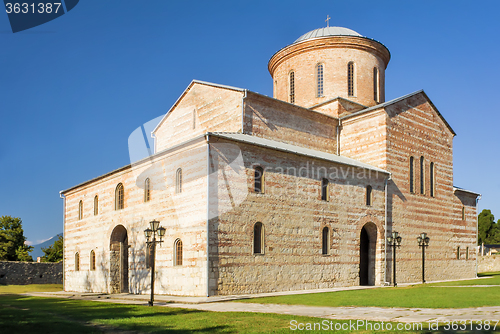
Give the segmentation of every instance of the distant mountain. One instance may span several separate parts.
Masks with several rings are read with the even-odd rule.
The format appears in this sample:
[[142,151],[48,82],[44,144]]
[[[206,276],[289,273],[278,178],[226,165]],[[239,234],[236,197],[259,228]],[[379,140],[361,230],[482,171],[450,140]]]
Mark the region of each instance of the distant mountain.
[[34,249],[30,254],[36,263],[37,257],[41,257],[44,256],[44,251],[43,253],[42,248],[46,248],[54,244],[55,241],[58,240],[59,236],[62,236],[63,234],[64,233],[60,233],[46,241],[42,243],[35,245],[33,245]]

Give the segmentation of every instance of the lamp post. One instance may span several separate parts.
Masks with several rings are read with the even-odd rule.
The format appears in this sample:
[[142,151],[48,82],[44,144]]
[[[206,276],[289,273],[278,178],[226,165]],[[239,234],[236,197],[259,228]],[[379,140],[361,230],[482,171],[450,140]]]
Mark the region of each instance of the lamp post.
[[391,236],[387,237],[387,240],[388,246],[393,247],[393,277],[394,287],[398,286],[397,285],[396,280],[396,247],[400,247],[402,238],[398,233],[398,232],[393,231]]
[[[156,243],[162,243],[163,241],[162,239],[165,234],[165,228],[159,226],[160,222],[155,220],[150,222],[150,228],[147,228],[144,232],[147,239],[146,243],[149,251],[149,247],[152,247],[151,271],[151,295],[149,303],[148,301],[149,306],[153,306],[154,298],[154,283],[155,265],[155,261]],[[156,234],[158,234],[159,240],[156,240]]]
[[428,247],[429,245],[430,238],[428,237],[426,233],[421,233],[420,236],[417,237],[417,240],[420,248],[421,246],[422,250],[422,282],[425,283],[425,247]]

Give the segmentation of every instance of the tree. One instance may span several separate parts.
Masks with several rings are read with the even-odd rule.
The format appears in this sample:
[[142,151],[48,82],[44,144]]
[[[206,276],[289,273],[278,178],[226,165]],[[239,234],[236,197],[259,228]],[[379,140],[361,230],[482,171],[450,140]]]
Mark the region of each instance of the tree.
[[480,244],[484,242],[486,244],[495,244],[500,243],[500,219],[496,224],[494,216],[490,210],[485,209],[479,214],[478,219],[478,243]]
[[42,248],[42,250],[45,254],[41,259],[42,262],[58,262],[62,260],[63,258],[63,237],[59,236],[58,240],[55,241],[54,244],[46,248]]
[[26,239],[23,233],[22,222],[21,218],[14,218],[10,216],[2,216],[0,219],[0,260],[7,261],[33,261],[32,257],[29,254],[34,248],[25,244]]

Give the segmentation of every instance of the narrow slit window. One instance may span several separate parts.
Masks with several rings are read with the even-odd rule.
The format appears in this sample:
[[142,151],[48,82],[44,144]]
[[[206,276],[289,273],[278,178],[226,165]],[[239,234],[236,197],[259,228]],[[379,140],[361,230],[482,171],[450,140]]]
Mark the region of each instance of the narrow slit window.
[[456,252],[456,258],[459,260],[461,258],[460,247],[461,246],[458,246]]
[[316,96],[318,97],[322,97],[324,96],[323,91],[324,78],[323,69],[324,69],[323,64],[319,63],[321,64],[317,64],[316,70],[317,86],[317,92]]
[[353,97],[351,96],[355,96],[355,88],[354,84],[355,76],[355,67],[353,62],[349,62],[348,65],[348,69],[347,73],[348,79],[348,96]]
[[434,164],[432,161],[430,164],[429,178],[430,176],[430,196],[433,197],[435,196],[435,169]]
[[82,200],[80,200],[78,208],[78,218],[80,221],[83,217],[83,204]]
[[289,75],[289,102],[293,104],[295,103],[295,84],[294,73],[292,70]]
[[322,230],[322,254],[324,255],[328,255],[329,253],[329,229],[328,227],[324,227]]
[[192,113],[192,128],[195,129],[196,127],[196,109],[194,109]]
[[98,215],[99,209],[99,202],[97,194],[94,198],[94,216]]
[[91,271],[95,271],[96,267],[96,262],[95,264],[96,259],[94,250],[91,250],[90,255],[90,269]]
[[124,208],[124,188],[122,183],[119,183],[116,188],[115,193],[115,210],[120,210]]
[[146,178],[144,186],[144,202],[149,202],[151,197],[150,190],[150,179],[148,178]]
[[367,206],[371,206],[372,204],[372,186],[370,185],[369,184],[366,188],[366,204]]
[[263,193],[264,191],[264,186],[263,188],[264,182],[264,171],[262,167],[259,166],[255,168],[254,175],[254,189],[255,193]]
[[466,252],[465,257],[466,255],[466,260],[470,259],[469,258],[469,247],[466,247]]
[[181,193],[182,191],[182,169],[180,168],[178,168],[176,172],[176,176],[175,191],[177,193]]
[[321,199],[324,201],[328,201],[329,199],[329,183],[328,179],[324,178],[323,177],[321,184]]
[[182,241],[179,239],[178,238],[175,242],[175,247],[174,245],[175,253],[175,265],[178,266],[182,266],[183,260],[183,248]]
[[414,187],[415,183],[414,178],[414,156],[410,157],[409,173],[410,175],[409,174],[410,181],[409,179],[410,185],[410,193],[414,193],[415,191]]
[[80,257],[78,252],[76,252],[75,255],[75,271],[79,271],[80,269]]
[[262,254],[263,252],[263,227],[262,223],[258,222],[254,225],[254,238],[253,242],[254,250],[254,254]]
[[420,192],[421,194],[425,194],[425,167],[424,158],[425,157],[421,156],[420,161]]
[[373,78],[374,96],[374,100],[375,102],[379,103],[379,72],[377,67],[374,67],[373,72]]
[[463,206],[462,209],[461,216],[463,221],[467,220],[464,218],[466,218],[465,211],[465,206]]

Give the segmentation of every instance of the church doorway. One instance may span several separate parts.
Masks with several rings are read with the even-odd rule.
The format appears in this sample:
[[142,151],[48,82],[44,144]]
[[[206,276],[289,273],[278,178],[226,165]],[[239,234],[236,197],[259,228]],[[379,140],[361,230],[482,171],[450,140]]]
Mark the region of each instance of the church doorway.
[[116,293],[129,292],[128,289],[128,240],[127,231],[123,225],[117,225],[113,230],[110,240],[110,293]]
[[372,223],[367,223],[362,227],[360,234],[360,240],[359,279],[359,285],[375,285],[375,263],[376,245],[377,231],[376,226]]

